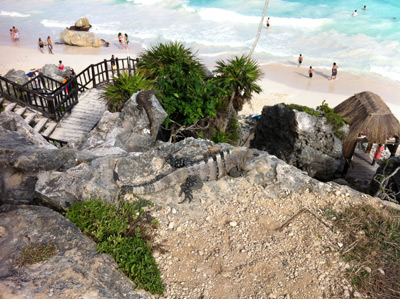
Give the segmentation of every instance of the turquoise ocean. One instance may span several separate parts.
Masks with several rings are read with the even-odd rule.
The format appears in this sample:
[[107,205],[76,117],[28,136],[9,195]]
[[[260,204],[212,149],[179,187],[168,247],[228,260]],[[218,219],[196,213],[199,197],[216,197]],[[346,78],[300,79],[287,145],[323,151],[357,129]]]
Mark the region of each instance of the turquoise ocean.
[[[266,1],[254,0],[239,1],[235,0],[113,0],[89,0],[83,1],[65,0],[0,0],[0,44],[12,46],[8,30],[15,25],[21,32],[21,47],[37,48],[37,38],[52,36],[53,42],[58,40],[60,32],[66,27],[74,24],[77,19],[87,16],[93,26],[91,30],[99,37],[111,42],[110,47],[117,49],[117,32],[128,33],[132,42],[141,44],[146,49],[161,42],[180,41],[195,51],[200,59],[207,62],[221,55],[227,56],[247,54],[253,45]],[[336,1],[316,0],[270,0],[267,12],[271,25],[268,30],[264,24],[258,44],[253,55],[260,63],[276,62],[287,65],[293,65],[300,52],[304,57],[304,65],[311,65],[315,68],[330,68],[333,62],[337,63],[341,68],[363,76],[381,76],[400,81],[400,0],[368,0],[362,1],[340,0]],[[351,17],[355,9],[359,12],[357,17]],[[367,5],[367,10],[362,10],[363,5]]]

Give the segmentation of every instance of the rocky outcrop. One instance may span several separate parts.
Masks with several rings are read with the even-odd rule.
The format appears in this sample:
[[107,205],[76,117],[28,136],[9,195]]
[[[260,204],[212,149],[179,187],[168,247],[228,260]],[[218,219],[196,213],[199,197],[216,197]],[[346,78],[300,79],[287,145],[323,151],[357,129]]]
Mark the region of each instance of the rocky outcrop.
[[71,67],[68,66],[64,67],[64,70],[60,70],[58,66],[54,64],[46,64],[46,65],[42,67],[41,72],[42,74],[55,80],[61,83],[62,83],[65,78],[68,77],[68,79],[71,75],[72,71]]
[[91,160],[96,156],[86,153],[82,153],[76,150],[67,148],[59,150],[54,146],[48,143],[41,135],[37,133],[17,114],[10,112],[1,112],[0,117],[0,184],[2,187],[0,190],[0,203],[12,202],[13,203],[30,203],[36,198],[34,190],[38,178],[38,174],[42,171],[64,171],[69,168]]
[[69,30],[82,31],[87,31],[93,26],[91,26],[87,17],[83,17],[85,18],[80,18],[79,20],[75,22],[75,25],[68,28]]
[[391,177],[385,187],[386,189],[383,193],[380,185],[375,179],[375,178],[379,181],[383,181],[378,177],[382,175],[387,177],[393,173],[396,169],[400,167],[400,156],[391,158],[386,162],[382,163],[377,170],[370,184],[369,188],[369,192],[372,196],[376,195],[382,199],[389,200],[388,196],[386,195],[390,195],[392,199],[396,201],[400,204],[400,169],[396,174]]
[[[96,244],[81,233],[77,227],[61,215],[45,207],[33,206],[18,206],[2,205],[0,209],[0,293],[2,298],[120,298],[150,298],[143,292],[135,291],[135,285],[119,271],[116,263],[110,255],[96,253]],[[56,254],[47,260],[32,264],[23,266],[19,263],[21,252],[29,246],[46,245],[54,243],[56,247]]]
[[238,145],[240,146],[244,146],[248,147],[250,145],[250,141],[252,140],[254,136],[255,130],[259,117],[258,115],[239,115],[238,118],[239,132],[239,136]]
[[61,41],[68,45],[84,47],[99,47],[103,45],[103,44],[102,40],[98,38],[92,33],[82,33],[73,31],[66,29],[62,32],[61,31],[60,37]]
[[336,171],[340,163],[340,159],[342,155],[342,145],[341,140],[333,133],[331,125],[327,123],[325,118],[318,117],[287,108],[283,104],[272,106],[267,106],[263,108],[261,117],[257,125],[254,139],[250,142],[252,147],[262,150],[274,155],[292,165],[307,172],[310,176],[323,181],[327,181],[333,178]]
[[4,77],[11,81],[15,82],[22,85],[29,81],[29,79],[26,75],[24,71],[20,70],[10,69],[4,76]]
[[[100,156],[111,155],[118,155],[130,152],[140,152],[145,151],[153,147],[156,140],[156,136],[152,136],[149,119],[146,113],[138,108],[137,97],[138,93],[136,93],[125,103],[124,107],[120,113],[111,113],[106,111],[101,119],[95,129],[91,131],[87,137],[73,146],[84,152],[90,152]],[[167,114],[158,101],[156,97],[152,95],[149,100],[151,104],[151,112],[153,116],[156,133],[161,125],[167,116]]]

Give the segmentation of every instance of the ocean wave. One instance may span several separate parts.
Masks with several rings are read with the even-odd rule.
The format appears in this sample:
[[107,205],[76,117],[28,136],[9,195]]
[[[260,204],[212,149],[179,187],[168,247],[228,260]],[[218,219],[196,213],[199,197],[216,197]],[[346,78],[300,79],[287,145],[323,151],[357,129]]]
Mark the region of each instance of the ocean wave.
[[45,19],[40,22],[43,26],[47,27],[56,28],[65,28],[70,26],[72,24],[62,22],[55,20],[54,20]]
[[16,17],[20,17],[25,18],[30,16],[30,14],[24,14],[17,12],[1,11],[0,12],[0,16],[5,16]]

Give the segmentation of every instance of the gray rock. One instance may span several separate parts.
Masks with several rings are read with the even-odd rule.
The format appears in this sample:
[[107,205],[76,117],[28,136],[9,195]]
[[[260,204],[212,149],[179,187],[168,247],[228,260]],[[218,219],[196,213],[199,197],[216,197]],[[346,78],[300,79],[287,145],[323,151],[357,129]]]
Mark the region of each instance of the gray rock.
[[41,72],[42,74],[55,80],[61,83],[63,82],[63,81],[66,77],[70,77],[72,69],[68,66],[64,67],[64,70],[60,70],[58,66],[54,64],[46,64],[46,65],[42,67]]
[[25,72],[21,70],[10,69],[4,76],[4,77],[11,81],[15,82],[21,85],[22,85],[29,81],[29,79]]
[[257,116],[249,115],[239,115],[238,118],[239,128],[239,132],[240,136],[238,144],[240,146],[249,146],[251,139],[253,139],[255,130],[258,120]]
[[[111,155],[120,155],[129,152],[139,152],[147,150],[154,146],[156,140],[156,136],[151,136],[150,123],[146,113],[139,111],[136,100],[137,92],[126,102],[124,107],[120,113],[111,113],[106,111],[96,127],[89,134],[85,139],[78,142],[73,146],[84,152],[90,152],[100,156]],[[150,100],[152,104],[152,112],[155,123],[156,133],[167,116],[167,114],[158,102],[157,98],[153,95]]]
[[[110,255],[96,253],[96,244],[81,233],[79,229],[67,219],[47,208],[36,206],[18,206],[2,205],[0,209],[0,294],[5,298],[46,298],[50,297],[59,298],[150,298],[142,291],[135,291],[135,285],[119,271],[116,263]],[[32,265],[19,266],[19,258],[21,253],[27,246],[46,245],[53,242],[57,249],[55,255],[49,259]]]
[[98,47],[102,46],[103,42],[92,33],[80,32],[73,31],[66,29],[60,34],[60,40],[66,44],[69,45],[84,47]]
[[263,107],[262,116],[257,125],[254,139],[251,142],[251,146],[260,150],[267,151],[290,164],[295,166],[305,171],[311,176],[320,180],[325,181],[332,179],[340,163],[340,159],[342,154],[342,141],[333,133],[331,125],[327,123],[325,119],[287,108],[283,104],[273,106]]
[[75,27],[90,28],[91,26],[87,17],[82,17],[84,18],[81,18],[75,22]]

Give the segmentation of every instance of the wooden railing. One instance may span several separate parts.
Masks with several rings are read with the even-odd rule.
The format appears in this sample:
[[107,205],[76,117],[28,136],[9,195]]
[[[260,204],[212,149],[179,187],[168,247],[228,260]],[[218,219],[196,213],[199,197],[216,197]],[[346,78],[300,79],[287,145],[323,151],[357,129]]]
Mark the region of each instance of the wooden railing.
[[22,85],[19,84],[0,76],[0,95],[12,102],[15,102],[23,106],[27,106],[36,111],[40,112],[45,116],[57,122],[78,103],[78,98],[79,94],[90,88],[95,88],[100,85],[111,81],[114,76],[118,76],[122,72],[127,72],[132,75],[136,73],[136,65],[139,59],[132,59],[128,57],[123,59],[115,58],[116,67],[114,70],[111,65],[111,60],[105,60],[99,63],[91,65],[74,77],[72,77],[64,84],[41,74]]

